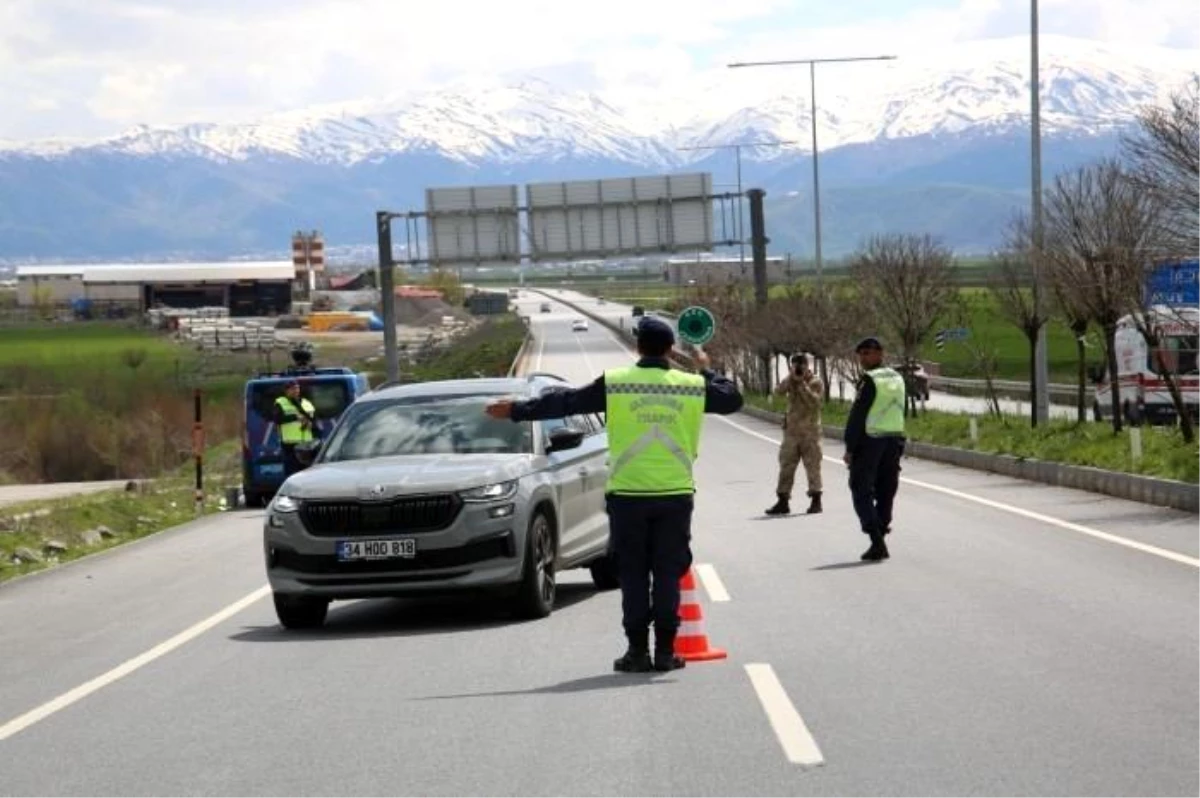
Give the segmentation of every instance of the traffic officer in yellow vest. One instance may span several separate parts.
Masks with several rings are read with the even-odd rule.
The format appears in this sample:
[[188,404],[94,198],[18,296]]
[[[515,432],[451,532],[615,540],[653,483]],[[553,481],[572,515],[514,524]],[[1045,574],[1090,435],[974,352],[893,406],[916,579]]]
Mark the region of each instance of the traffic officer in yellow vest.
[[[668,359],[676,338],[670,325],[655,317],[642,317],[635,331],[639,360],[634,366],[609,370],[590,384],[522,401],[502,400],[488,405],[490,416],[520,421],[559,418],[581,414],[606,413],[609,450],[609,473],[606,493],[611,535],[622,595],[623,623],[629,650],[613,664],[617,672],[668,671],[684,667],[684,661],[673,652],[679,624],[680,581],[692,564],[690,529],[695,488],[693,474],[704,413],[731,414],[741,409],[744,400],[734,383],[709,369],[709,358],[698,350],[694,359],[701,368],[699,375],[672,369]],[[653,659],[649,647],[649,626],[653,619],[655,634]]]
[[285,394],[277,398],[274,407],[274,421],[278,427],[281,440],[284,463],[285,478],[303,469],[302,465],[295,455],[295,448],[297,444],[313,440],[315,427],[315,408],[309,400],[301,396],[300,382],[292,380],[285,388]]
[[843,459],[849,467],[852,501],[863,531],[870,539],[870,546],[860,559],[866,561],[879,561],[890,557],[884,538],[891,530],[893,503],[898,487],[901,460],[905,443],[905,386],[903,377],[896,371],[883,365],[883,348],[877,338],[869,337],[857,343],[856,353],[864,374],[858,385],[858,392],[847,421],[844,436],[846,451]]

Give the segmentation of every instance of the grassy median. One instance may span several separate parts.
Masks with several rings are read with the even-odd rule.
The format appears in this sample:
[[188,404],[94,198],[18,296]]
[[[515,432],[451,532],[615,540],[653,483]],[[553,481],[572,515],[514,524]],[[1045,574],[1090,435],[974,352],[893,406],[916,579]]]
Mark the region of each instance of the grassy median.
[[[1184,443],[1177,430],[1169,428],[1141,427],[1143,457],[1137,462],[1133,461],[1128,430],[1116,436],[1108,423],[1056,421],[1031,428],[1027,417],[1007,416],[976,416],[979,436],[978,444],[971,441],[969,415],[930,410],[907,421],[908,437],[912,440],[985,452],[1164,478],[1193,483],[1200,483],[1200,445]],[[825,406],[823,423],[843,427],[851,403],[834,400]],[[747,404],[761,409],[781,412],[785,407],[785,400],[776,400],[772,406],[763,395],[748,395]]]

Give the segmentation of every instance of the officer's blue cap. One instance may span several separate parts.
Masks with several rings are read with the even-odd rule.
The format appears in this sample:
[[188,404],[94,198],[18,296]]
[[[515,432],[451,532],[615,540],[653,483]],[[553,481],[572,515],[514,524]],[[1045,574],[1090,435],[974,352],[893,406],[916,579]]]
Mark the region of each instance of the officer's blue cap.
[[642,316],[635,330],[635,336],[638,341],[665,347],[675,345],[675,336],[672,327],[664,321],[656,317]]
[[871,350],[882,350],[883,348],[877,337],[870,336],[861,340],[855,347],[855,352],[859,352]]

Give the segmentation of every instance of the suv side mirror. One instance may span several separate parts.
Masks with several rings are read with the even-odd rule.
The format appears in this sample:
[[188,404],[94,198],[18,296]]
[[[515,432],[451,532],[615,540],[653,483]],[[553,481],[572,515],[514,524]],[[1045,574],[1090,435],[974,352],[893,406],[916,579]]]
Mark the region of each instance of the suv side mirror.
[[547,449],[547,454],[576,448],[580,446],[583,440],[584,436],[583,432],[566,428],[560,428],[553,430],[550,434]]
[[317,440],[306,441],[296,445],[294,451],[297,460],[306,467],[311,465],[319,451],[322,444],[322,440],[316,439]]

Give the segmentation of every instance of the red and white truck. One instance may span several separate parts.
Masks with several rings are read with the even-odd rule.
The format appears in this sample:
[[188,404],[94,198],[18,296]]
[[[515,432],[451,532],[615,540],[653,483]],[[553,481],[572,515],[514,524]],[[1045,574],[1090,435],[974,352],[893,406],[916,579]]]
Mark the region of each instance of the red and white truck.
[[[1119,402],[1124,419],[1133,422],[1143,421],[1153,424],[1170,424],[1177,420],[1175,407],[1165,380],[1160,376],[1159,357],[1165,367],[1175,378],[1187,407],[1193,418],[1197,418],[1200,405],[1200,373],[1197,362],[1197,350],[1200,343],[1200,311],[1195,307],[1178,307],[1158,305],[1149,310],[1147,318],[1156,330],[1161,344],[1159,350],[1150,350],[1132,315],[1124,317],[1119,321],[1115,337],[1118,370]],[[1095,397],[1093,412],[1097,421],[1112,417],[1112,381],[1106,364],[1095,373]]]

